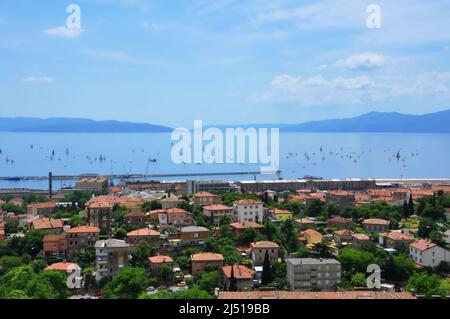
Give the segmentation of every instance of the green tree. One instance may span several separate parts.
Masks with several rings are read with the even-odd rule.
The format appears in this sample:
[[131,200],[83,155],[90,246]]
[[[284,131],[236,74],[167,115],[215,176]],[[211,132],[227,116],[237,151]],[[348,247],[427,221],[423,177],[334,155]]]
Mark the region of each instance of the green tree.
[[406,286],[406,289],[417,294],[424,295],[428,298],[434,295],[442,296],[442,298],[447,297],[449,291],[449,287],[447,283],[440,279],[438,275],[434,274],[429,275],[424,272],[415,272],[409,279]]
[[321,214],[323,207],[324,203],[320,200],[315,198],[308,202],[308,204],[306,208],[306,212],[308,216],[313,217],[317,216],[317,215]]
[[215,288],[220,288],[221,284],[221,277],[219,272],[217,271],[213,271],[209,272],[202,272],[197,282],[198,287],[202,290],[207,291],[211,293],[213,293]]
[[113,277],[111,281],[107,283],[103,289],[103,296],[107,299],[137,299],[140,294],[145,291],[151,281],[147,275],[145,269],[141,268],[136,268],[128,266],[121,269],[119,273]]
[[155,249],[151,247],[149,243],[146,241],[139,241],[137,245],[134,246],[131,250],[131,257],[132,255],[131,264],[134,266],[139,267],[143,267],[145,268],[148,264],[148,257],[153,256],[155,253]]
[[237,291],[237,281],[234,275],[234,267],[232,264],[231,268],[230,281],[228,289],[228,291]]
[[271,283],[272,281],[272,276],[271,265],[269,257],[268,251],[266,251],[263,264],[263,269],[262,273],[261,282],[262,286],[265,286]]
[[366,276],[364,273],[358,272],[359,273],[355,273],[351,278],[351,284],[353,287],[357,287],[359,288],[368,286],[367,285],[367,281]]

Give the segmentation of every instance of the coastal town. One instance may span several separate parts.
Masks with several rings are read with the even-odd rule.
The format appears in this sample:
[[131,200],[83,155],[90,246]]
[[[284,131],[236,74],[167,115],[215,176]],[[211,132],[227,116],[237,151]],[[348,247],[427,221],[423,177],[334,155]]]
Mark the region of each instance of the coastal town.
[[450,213],[450,182],[435,182],[407,183],[357,179],[339,180],[305,179],[301,180],[243,181],[201,180],[171,181],[125,180],[115,183],[106,177],[96,176],[80,178],[73,187],[53,191],[50,179],[49,192],[34,192],[30,190],[8,189],[0,191],[0,298],[5,299],[223,299],[398,299],[447,298],[450,294],[450,231],[448,225]]

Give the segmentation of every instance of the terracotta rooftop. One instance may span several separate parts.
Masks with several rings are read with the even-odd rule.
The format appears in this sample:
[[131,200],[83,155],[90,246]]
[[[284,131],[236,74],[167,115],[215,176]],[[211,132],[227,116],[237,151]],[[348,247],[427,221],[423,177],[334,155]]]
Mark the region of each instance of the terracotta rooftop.
[[200,253],[192,255],[191,258],[192,261],[223,261],[224,259],[224,258],[222,254],[219,254],[207,252],[208,253]]
[[34,219],[32,223],[35,230],[41,230],[59,228],[63,228],[63,224],[61,219],[51,219],[43,217],[41,218]]
[[205,192],[199,192],[197,193],[196,193],[192,196],[197,197],[220,197],[220,196],[212,194],[213,193]]
[[241,200],[235,201],[234,204],[243,205],[258,205],[262,204],[262,202],[257,200],[251,199],[243,199]]
[[28,205],[27,204],[27,208],[34,208],[32,207],[41,208],[47,208],[52,209],[50,208],[55,208],[57,207],[56,203],[52,202],[41,202],[39,203],[32,203]]
[[339,223],[346,224],[351,224],[353,220],[339,216],[335,216],[337,217],[332,218],[326,221],[329,222]]
[[243,265],[235,265],[231,266],[225,266],[222,268],[224,275],[227,279],[231,279],[231,270],[233,266],[233,275],[235,279],[240,280],[251,280],[253,279],[254,271]]
[[75,263],[65,262],[60,262],[52,264],[45,268],[45,271],[62,271],[67,272],[67,270],[74,270],[79,266]]
[[203,209],[206,210],[212,211],[227,210],[231,210],[234,208],[230,207],[220,204],[216,204],[214,205],[204,206]]
[[156,256],[150,257],[147,259],[153,264],[173,263],[174,261],[171,257],[167,256],[160,255]]
[[347,229],[342,229],[344,230],[338,230],[333,233],[337,235],[340,236],[350,236],[354,233],[352,231]]
[[251,248],[279,248],[279,245],[273,242],[269,241],[257,241],[259,242],[255,242],[251,243]]
[[387,220],[379,219],[374,218],[372,219],[365,219],[362,223],[362,224],[366,224],[381,225],[385,225],[387,226],[391,223]]
[[255,222],[249,221],[242,221],[244,222],[240,222],[232,223],[231,222],[230,227],[237,229],[255,228],[263,228],[263,226]]
[[85,233],[100,233],[100,229],[98,227],[86,226],[81,226],[77,227],[74,227],[68,230],[67,232],[68,234]]
[[410,244],[410,248],[414,248],[420,251],[424,251],[434,247],[438,245],[428,240],[427,240],[422,239]]
[[156,237],[157,235],[159,238],[160,234],[158,231],[157,231],[150,229],[138,229],[140,230],[135,230],[128,233],[127,235],[128,237],[133,236],[152,236]]
[[287,210],[278,209],[274,209],[273,211],[272,209],[272,213],[276,215],[279,214],[294,214],[291,211]]
[[307,235],[311,236],[318,235],[322,236],[323,235],[319,232],[313,229],[308,229],[303,232],[306,236]]
[[370,240],[370,237],[368,235],[361,233],[355,233],[351,235],[353,236],[352,237],[357,239],[358,240]]
[[389,238],[393,240],[414,240],[414,238],[407,234],[406,234],[399,232],[388,232],[390,233],[379,234],[385,237]]

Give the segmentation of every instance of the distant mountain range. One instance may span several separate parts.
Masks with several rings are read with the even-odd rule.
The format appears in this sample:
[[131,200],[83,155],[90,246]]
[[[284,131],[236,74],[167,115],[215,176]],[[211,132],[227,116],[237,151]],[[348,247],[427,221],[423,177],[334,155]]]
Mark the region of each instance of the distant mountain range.
[[117,121],[97,121],[88,119],[72,118],[51,118],[47,119],[19,117],[17,118],[0,118],[0,131],[17,132],[43,132],[54,133],[58,132],[75,133],[150,133],[169,132],[173,130],[168,127],[143,123],[136,123]]
[[[450,133],[450,110],[420,115],[410,115],[393,112],[389,113],[372,112],[351,118],[307,122],[299,124],[259,124],[237,125],[217,125],[213,127],[223,128],[232,127],[279,128],[283,132],[365,132],[418,133]],[[70,118],[52,118],[46,119],[23,117],[16,118],[0,118],[0,131],[17,132],[39,132],[96,133],[148,133],[171,132],[172,128],[164,126],[142,123],[115,121],[97,121],[88,119]],[[205,129],[212,126],[205,125]]]
[[302,124],[286,125],[281,125],[280,130],[286,132],[381,132],[404,133],[450,133],[450,110],[420,115],[411,115],[396,113],[397,112],[388,113],[372,112],[351,118],[308,122]]

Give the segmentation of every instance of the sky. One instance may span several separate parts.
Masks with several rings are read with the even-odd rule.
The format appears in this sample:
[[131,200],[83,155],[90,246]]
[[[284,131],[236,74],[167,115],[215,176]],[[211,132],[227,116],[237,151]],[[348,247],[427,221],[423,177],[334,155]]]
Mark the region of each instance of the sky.
[[[315,0],[311,1],[271,0],[32,0],[0,0],[0,117],[78,117],[102,120],[109,119],[188,127],[197,119],[209,124],[298,123],[313,120],[350,117],[372,111],[423,114],[450,108],[450,2],[446,0],[425,1],[421,0]],[[80,7],[81,29],[69,29],[65,23],[70,14],[66,10],[71,3]],[[380,7],[381,28],[369,28],[367,7],[373,3]]]

